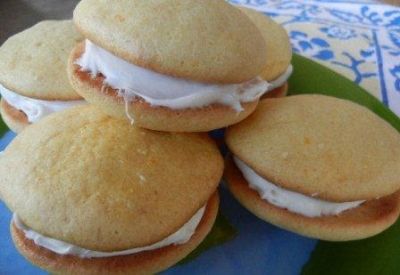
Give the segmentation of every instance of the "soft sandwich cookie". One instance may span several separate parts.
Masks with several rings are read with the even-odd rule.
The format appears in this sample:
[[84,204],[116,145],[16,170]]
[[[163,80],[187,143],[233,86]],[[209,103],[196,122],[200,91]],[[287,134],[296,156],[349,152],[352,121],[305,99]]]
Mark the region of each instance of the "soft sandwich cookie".
[[9,38],[0,48],[0,92],[2,97],[0,110],[4,121],[14,132],[19,132],[28,125],[37,121],[47,115],[85,102],[73,89],[69,83],[66,71],[66,67],[69,54],[74,45],[83,39],[74,27],[72,21],[43,21],[28,29]]
[[348,101],[320,95],[304,95],[277,99],[268,99],[261,101],[258,108],[250,117],[239,124],[227,129],[226,142],[233,155],[228,159],[225,175],[229,188],[238,201],[257,216],[278,226],[306,236],[333,241],[344,241],[365,238],[379,233],[394,223],[399,216],[400,208],[400,134],[386,122],[365,108]]
[[74,11],[74,21],[77,27],[87,39],[73,50],[69,64],[69,74],[72,85],[86,100],[98,106],[113,117],[128,118],[138,126],[155,130],[182,132],[194,132],[211,130],[236,123],[254,111],[259,99],[272,86],[258,75],[265,69],[266,52],[265,41],[257,28],[246,15],[236,8],[223,0],[186,1],[172,0],[152,1],[142,0],[106,1],[82,0]]
[[219,203],[216,189],[223,171],[223,160],[216,146],[206,134],[179,134],[156,132],[134,127],[124,121],[112,118],[92,106],[79,106],[50,116],[27,128],[8,146],[0,160],[0,190],[3,200],[14,213],[11,229],[13,239],[18,250],[32,263],[52,273],[62,274],[146,274],[158,272],[176,263],[196,248],[210,231],[216,218]]
[[262,78],[270,83],[269,92],[264,95],[264,97],[281,97],[286,96],[288,89],[287,81],[293,71],[293,68],[291,64],[292,50],[289,37],[285,29],[273,20],[263,14],[251,9],[240,7],[239,9],[248,16],[260,31],[266,43],[266,52],[265,67],[260,75]]

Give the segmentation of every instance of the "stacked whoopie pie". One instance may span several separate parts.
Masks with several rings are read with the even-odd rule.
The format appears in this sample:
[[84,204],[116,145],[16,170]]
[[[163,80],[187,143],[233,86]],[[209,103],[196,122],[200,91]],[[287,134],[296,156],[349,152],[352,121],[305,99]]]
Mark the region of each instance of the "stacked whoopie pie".
[[0,160],[0,183],[1,197],[14,214],[11,224],[11,233],[17,249],[32,263],[53,273],[62,274],[152,274],[167,268],[183,258],[198,246],[212,228],[218,211],[218,200],[217,187],[223,171],[223,160],[214,142],[205,134],[184,134],[156,132],[132,126],[125,121],[110,117],[93,106],[81,106],[51,115],[22,131],[7,148]]
[[86,102],[72,88],[65,72],[69,53],[76,43],[84,38],[77,32],[71,20],[65,21],[44,21],[8,39],[0,48],[0,92],[2,97],[0,109],[4,122],[15,132],[20,132],[27,126],[54,112],[60,111]]
[[241,123],[228,128],[226,135],[226,142],[233,155],[227,159],[225,177],[232,193],[245,207],[262,219],[284,228],[306,236],[333,241],[342,241],[366,238],[379,233],[389,227],[398,219],[400,210],[400,135],[393,127],[367,109],[351,102],[340,99],[319,95],[302,95],[278,99],[266,99],[261,101],[255,113]]
[[[289,51],[282,54],[285,61],[280,64],[280,57],[271,63],[266,62],[268,50],[277,51],[275,46],[266,47],[266,42],[253,22],[240,10],[222,0],[214,1],[177,0],[161,1],[120,1],[116,4],[106,1],[85,0],[78,5],[74,12],[74,20],[77,27],[87,39],[75,48],[71,56],[68,69],[70,79],[73,86],[87,101],[97,106],[110,115],[119,118],[128,118],[138,126],[154,130],[181,132],[203,132],[227,126],[239,122],[253,112],[257,105],[260,97],[268,91],[283,84],[290,73],[288,66],[291,55]],[[259,74],[271,69],[271,73],[265,73],[265,79],[273,80],[284,74],[274,85],[264,80]],[[277,39],[286,49],[291,47],[287,37]],[[278,33],[276,26],[268,21],[265,25],[273,34]]]

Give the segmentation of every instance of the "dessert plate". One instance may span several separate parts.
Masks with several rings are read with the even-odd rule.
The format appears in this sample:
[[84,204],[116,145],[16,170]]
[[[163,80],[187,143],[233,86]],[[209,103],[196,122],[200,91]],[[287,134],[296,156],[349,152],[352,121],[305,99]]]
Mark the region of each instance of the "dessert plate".
[[[303,237],[276,227],[258,219],[238,204],[222,185],[220,189],[221,193],[221,212],[225,219],[221,216],[212,232],[200,248],[176,266],[167,270],[163,274],[298,274],[400,274],[400,225],[399,221],[387,231],[375,237],[364,240],[342,243],[323,242]],[[305,93],[319,93],[351,100],[367,107],[386,120],[400,131],[400,119],[375,98],[360,87],[342,76],[306,58],[296,55],[293,59],[294,73],[289,82],[291,95]],[[12,215],[0,201],[0,274],[45,274],[47,273],[33,266],[18,254],[12,243],[9,231],[9,222]],[[15,136],[9,131],[2,121],[0,121],[0,148],[2,151]],[[214,134],[220,137],[224,133],[220,131]]]

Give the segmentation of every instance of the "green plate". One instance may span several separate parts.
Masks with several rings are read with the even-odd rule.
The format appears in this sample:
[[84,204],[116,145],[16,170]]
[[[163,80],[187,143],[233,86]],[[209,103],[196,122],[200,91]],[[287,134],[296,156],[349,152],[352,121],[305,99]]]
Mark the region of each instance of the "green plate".
[[5,124],[2,119],[2,117],[0,117],[0,137],[2,137],[8,130],[9,132],[9,129]]
[[[320,241],[312,254],[310,259],[303,269],[303,274],[307,275],[322,274],[327,275],[332,274],[361,274],[366,275],[385,274],[400,274],[400,222],[398,221],[395,225],[381,234],[366,240],[338,243]],[[289,95],[314,93],[327,95],[350,100],[368,108],[387,121],[400,132],[400,119],[377,99],[362,88],[344,77],[310,60],[300,56],[295,55],[293,61],[295,71],[289,82],[290,88]]]

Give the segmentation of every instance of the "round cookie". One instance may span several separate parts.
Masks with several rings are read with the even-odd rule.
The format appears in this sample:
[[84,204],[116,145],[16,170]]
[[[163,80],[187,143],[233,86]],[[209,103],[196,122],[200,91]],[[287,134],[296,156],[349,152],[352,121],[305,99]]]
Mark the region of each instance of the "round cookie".
[[285,73],[291,63],[292,51],[290,40],[285,29],[270,18],[255,10],[243,7],[239,7],[240,10],[249,17],[254,24],[258,27],[266,43],[266,65],[264,65],[264,70],[260,74],[261,77],[268,81],[274,80],[284,73]]
[[126,119],[128,113],[134,120],[135,125],[149,129],[162,131],[177,132],[204,132],[234,124],[242,120],[251,114],[255,109],[259,100],[247,103],[242,103],[243,111],[237,112],[229,106],[219,104],[215,104],[202,108],[190,108],[176,110],[160,106],[156,107],[151,105],[143,100],[138,98],[130,102],[125,102],[123,97],[118,96],[118,91],[104,84],[104,77],[99,76],[92,78],[89,73],[81,71],[80,66],[75,64],[75,60],[81,56],[85,47],[81,43],[72,53],[69,61],[68,72],[71,83],[80,94],[89,102],[99,107],[108,114],[117,118]]
[[[243,205],[260,218],[279,226],[306,236],[335,241],[340,241],[365,238],[377,234],[387,228],[397,220],[400,212],[400,184],[398,180],[400,171],[400,135],[393,127],[364,107],[345,100],[319,95],[301,95],[278,99],[263,99],[254,113],[244,121],[227,129],[226,134],[226,142],[233,155],[264,180],[282,189],[297,195],[289,195],[291,199],[300,199],[298,195],[329,203],[344,203],[361,201],[359,205],[336,214],[323,214],[319,216],[310,216],[289,210],[284,206],[278,207],[276,203],[262,198],[259,192],[253,189],[259,184],[252,182],[253,188],[249,184],[249,180],[231,159],[227,159],[225,175],[229,188],[234,195]],[[271,191],[274,197],[276,191]]]
[[258,76],[265,66],[266,52],[265,42],[258,29],[245,14],[223,0],[189,1],[168,0],[160,1],[120,1],[113,5],[113,10],[109,9],[109,1],[84,0],[79,3],[74,12],[74,21],[77,27],[87,39],[84,45],[77,45],[72,52],[68,67],[68,73],[72,86],[90,103],[96,105],[111,116],[128,119],[140,127],[160,131],[187,132],[204,132],[232,125],[244,119],[255,109],[259,99],[268,87],[268,83]]
[[385,121],[364,107],[345,100],[319,95],[302,95],[279,99],[267,99],[261,101],[256,111],[247,119],[241,123],[228,128],[226,138],[227,144],[233,154],[243,161],[264,178],[271,180],[280,186],[309,196],[318,193],[316,197],[325,200],[342,202],[363,199],[373,199],[389,195],[397,191],[400,187],[399,176],[396,171],[400,171],[400,136],[396,130]]
[[48,117],[24,131],[8,146],[0,160],[1,179],[0,186],[4,201],[12,211],[17,212],[22,221],[34,230],[66,242],[80,245],[88,249],[104,251],[122,250],[155,242],[173,233],[200,209],[215,191],[223,171],[223,161],[216,145],[206,134],[177,134],[156,132],[133,127],[121,121],[109,117],[93,107],[86,106],[71,109]]
[[82,36],[76,31],[71,20],[64,21],[43,21],[26,30],[11,37],[0,47],[0,83],[8,89],[14,92],[27,97],[44,100],[77,100],[81,98],[73,89],[69,83],[66,71],[67,60],[70,52],[77,42],[82,41]]
[[[81,105],[82,97],[74,91],[69,82],[66,72],[66,67],[69,54],[76,43],[82,40],[82,36],[76,30],[71,20],[64,21],[43,21],[26,30],[11,37],[0,47],[0,91],[2,94],[2,102],[0,108],[3,119],[10,129],[17,133],[21,132],[29,124],[35,122],[37,118],[31,120],[29,116],[30,112],[34,118],[43,108],[33,101],[38,100],[43,104],[47,106],[51,106],[60,102],[68,102],[69,105],[76,103]],[[46,112],[52,112],[52,107],[46,109]]]
[[108,0],[106,1],[84,0],[79,3],[74,12],[74,21],[77,27],[89,40],[119,57],[136,65],[167,75],[205,83],[219,83],[223,84],[240,83],[253,79],[264,69],[266,56],[265,43],[258,30],[252,22],[237,9],[223,0],[207,0],[199,1],[193,0],[133,1],[125,0],[116,2]]
[[87,272],[91,274],[105,270],[121,274],[140,271],[157,272],[174,264],[191,252],[205,237],[211,229],[217,214],[219,201],[216,191],[223,169],[223,160],[215,143],[205,134],[182,134],[157,132],[130,126],[122,120],[111,118],[92,106],[80,106],[49,116],[24,130],[7,148],[0,159],[0,191],[3,201],[28,227],[44,236],[95,251],[110,252],[148,246],[158,242],[176,232],[185,224],[205,205],[205,211],[198,226],[188,242],[125,256],[116,256],[101,258],[81,258],[77,256],[62,256],[35,244],[13,223],[11,229],[16,246],[33,263],[52,272]]

